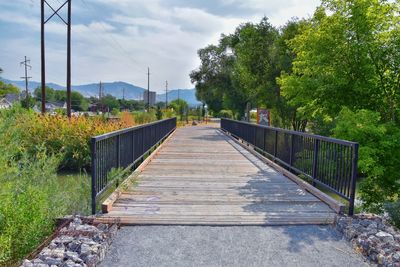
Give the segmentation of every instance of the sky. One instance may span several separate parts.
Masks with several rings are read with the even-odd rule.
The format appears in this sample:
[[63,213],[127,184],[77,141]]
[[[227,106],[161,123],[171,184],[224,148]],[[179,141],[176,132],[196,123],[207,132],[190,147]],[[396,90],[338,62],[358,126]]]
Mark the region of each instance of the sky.
[[[197,50],[211,44],[217,44],[221,34],[233,33],[237,26],[246,22],[259,22],[263,16],[267,17],[274,26],[282,26],[292,17],[302,18],[310,17],[319,4],[319,0],[175,0],[72,0],[72,84],[76,85],[106,81],[123,81],[147,88],[147,67],[150,67],[150,89],[161,92],[167,79],[170,88],[193,88],[188,74],[200,64],[197,54]],[[40,81],[40,0],[16,0],[10,1],[0,0],[0,66],[4,71],[1,77],[16,80],[24,75],[24,70],[20,63],[26,55],[31,61],[32,68],[29,73],[33,80]],[[66,25],[55,15],[45,26],[46,40],[46,82],[53,82],[63,85],[66,79]],[[56,10],[65,0],[47,0]],[[66,19],[66,7],[58,13]],[[50,9],[46,7],[46,18],[52,14]]]

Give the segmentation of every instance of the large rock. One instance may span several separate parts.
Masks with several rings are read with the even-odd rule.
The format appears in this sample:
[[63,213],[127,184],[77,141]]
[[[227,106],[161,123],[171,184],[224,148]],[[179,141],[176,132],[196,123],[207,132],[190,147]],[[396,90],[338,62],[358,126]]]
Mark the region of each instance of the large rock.
[[80,218],[75,217],[69,225],[60,230],[60,235],[53,239],[47,247],[46,247],[39,253],[37,258],[31,261],[27,260],[24,261],[21,266],[26,267],[79,267],[96,266],[100,261],[104,259],[106,251],[111,243],[112,237],[115,235],[118,228],[117,225],[100,224],[97,226],[84,223]]

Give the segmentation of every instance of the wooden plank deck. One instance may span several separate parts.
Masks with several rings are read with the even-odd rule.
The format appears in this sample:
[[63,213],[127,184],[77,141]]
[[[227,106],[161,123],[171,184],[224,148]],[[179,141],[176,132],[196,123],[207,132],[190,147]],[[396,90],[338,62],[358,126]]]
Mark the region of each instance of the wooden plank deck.
[[105,219],[119,217],[122,224],[167,224],[190,225],[273,225],[296,224],[324,224],[333,223],[335,212],[314,196],[302,189],[295,183],[273,169],[228,137],[217,128],[209,126],[195,126],[177,129],[173,136],[165,143],[158,153],[137,178],[137,183],[126,189],[114,203],[110,212],[101,216]]

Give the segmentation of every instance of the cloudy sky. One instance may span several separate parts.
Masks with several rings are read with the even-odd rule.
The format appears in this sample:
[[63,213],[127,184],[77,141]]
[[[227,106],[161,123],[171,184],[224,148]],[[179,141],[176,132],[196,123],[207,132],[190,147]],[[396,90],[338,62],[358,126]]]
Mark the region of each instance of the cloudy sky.
[[[188,74],[199,65],[197,50],[211,43],[217,43],[221,33],[232,33],[239,24],[248,21],[258,22],[265,14],[273,25],[280,26],[293,17],[309,17],[320,2],[317,0],[152,0],[72,0],[72,84],[81,84],[101,81],[125,81],[147,88],[147,65],[151,69],[151,90],[161,91],[167,79],[171,88],[192,88]],[[3,78],[18,79],[23,75],[23,69],[19,64],[25,55],[31,59],[32,68],[30,74],[36,82],[40,80],[40,0],[0,1],[0,67],[4,69]],[[66,55],[66,27],[56,16],[46,26],[46,53],[47,81],[65,84]],[[56,8],[65,0],[46,0]],[[47,7],[46,14],[51,15],[50,11]],[[60,14],[66,17],[66,11]]]

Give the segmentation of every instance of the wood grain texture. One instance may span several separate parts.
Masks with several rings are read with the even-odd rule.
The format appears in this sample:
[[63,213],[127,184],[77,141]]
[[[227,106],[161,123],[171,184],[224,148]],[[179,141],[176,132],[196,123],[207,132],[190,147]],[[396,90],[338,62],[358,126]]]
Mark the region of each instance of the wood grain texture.
[[137,177],[136,182],[121,192],[109,212],[98,217],[98,221],[118,217],[123,224],[145,224],[210,225],[277,225],[310,224],[328,224],[333,222],[336,213],[323,202],[302,188],[297,184],[272,168],[247,150],[236,143],[215,127],[205,126],[178,128],[173,137],[166,141],[155,157],[148,164]]

